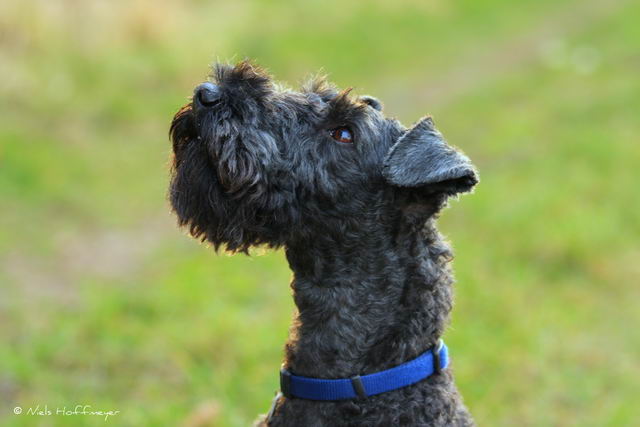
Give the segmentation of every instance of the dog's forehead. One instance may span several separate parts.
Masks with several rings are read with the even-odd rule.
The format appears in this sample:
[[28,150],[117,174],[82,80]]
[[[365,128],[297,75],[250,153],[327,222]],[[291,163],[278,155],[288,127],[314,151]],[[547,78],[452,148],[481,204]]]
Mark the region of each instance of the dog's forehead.
[[321,98],[325,102],[336,96],[339,92],[336,86],[329,82],[326,76],[322,75],[317,75],[308,80],[302,87],[302,92],[309,94],[314,94]]
[[375,98],[368,96],[358,96],[354,95],[351,88],[341,90],[327,80],[326,76],[316,76],[303,85],[302,89],[302,93],[306,94],[309,99],[319,103],[321,102],[327,104],[334,109],[346,112],[352,111],[356,112],[364,110],[368,106],[380,111],[382,104]]
[[353,94],[351,89],[339,90],[325,82],[313,81],[305,86],[298,92],[276,82],[273,92],[269,98],[272,103],[267,102],[265,106],[286,122],[293,116],[304,122],[328,127],[349,126],[356,128],[361,126],[370,127],[375,123],[379,123],[384,117],[378,108],[370,102],[368,97],[360,97]]

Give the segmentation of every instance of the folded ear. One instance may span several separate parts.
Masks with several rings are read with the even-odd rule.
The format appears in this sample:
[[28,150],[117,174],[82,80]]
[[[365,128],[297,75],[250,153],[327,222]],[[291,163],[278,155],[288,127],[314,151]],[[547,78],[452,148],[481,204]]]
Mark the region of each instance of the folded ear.
[[450,146],[443,140],[442,136],[435,128],[432,119],[428,117],[422,119],[406,133],[402,135],[391,148],[384,162],[382,172],[385,179],[391,184],[402,187],[420,187],[431,192],[441,192],[451,195],[470,191],[478,181],[478,174],[468,157]]

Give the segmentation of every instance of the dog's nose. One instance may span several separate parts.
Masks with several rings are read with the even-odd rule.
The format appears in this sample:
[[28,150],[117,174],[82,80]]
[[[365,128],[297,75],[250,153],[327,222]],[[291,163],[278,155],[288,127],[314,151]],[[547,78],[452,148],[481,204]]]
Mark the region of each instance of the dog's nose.
[[219,101],[221,92],[219,87],[211,82],[206,82],[201,84],[194,89],[194,103],[199,106],[210,107],[214,105]]

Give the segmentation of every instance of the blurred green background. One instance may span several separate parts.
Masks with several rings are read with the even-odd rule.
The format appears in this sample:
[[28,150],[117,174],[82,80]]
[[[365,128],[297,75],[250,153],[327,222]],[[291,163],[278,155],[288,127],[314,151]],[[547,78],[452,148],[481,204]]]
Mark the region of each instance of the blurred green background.
[[[607,0],[325,1],[120,1],[4,0],[0,10],[0,425],[53,425],[247,425],[269,406],[293,309],[289,286],[290,274],[281,252],[219,257],[178,230],[165,202],[170,148],[167,133],[171,116],[206,76],[210,62],[252,58],[293,87],[323,68],[338,85],[381,97],[387,113],[409,124],[429,112],[450,142],[464,149],[478,166],[483,180],[474,194],[453,203],[439,223],[456,248],[457,304],[446,338],[452,350],[458,385],[478,423],[485,426],[632,426],[640,421],[640,252],[640,2]],[[121,411],[116,417],[13,415],[15,405],[26,409],[39,405],[52,409],[86,403],[96,409]]]

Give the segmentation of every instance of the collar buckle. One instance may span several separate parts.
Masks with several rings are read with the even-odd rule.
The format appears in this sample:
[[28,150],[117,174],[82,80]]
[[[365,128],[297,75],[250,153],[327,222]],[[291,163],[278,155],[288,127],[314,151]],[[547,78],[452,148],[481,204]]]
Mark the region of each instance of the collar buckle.
[[438,339],[438,340],[431,350],[433,358],[433,374],[439,374],[442,370],[441,350],[442,350],[444,344],[442,339]]
[[283,395],[288,398],[292,398],[291,391],[291,373],[286,369],[283,366],[280,371],[280,390]]

